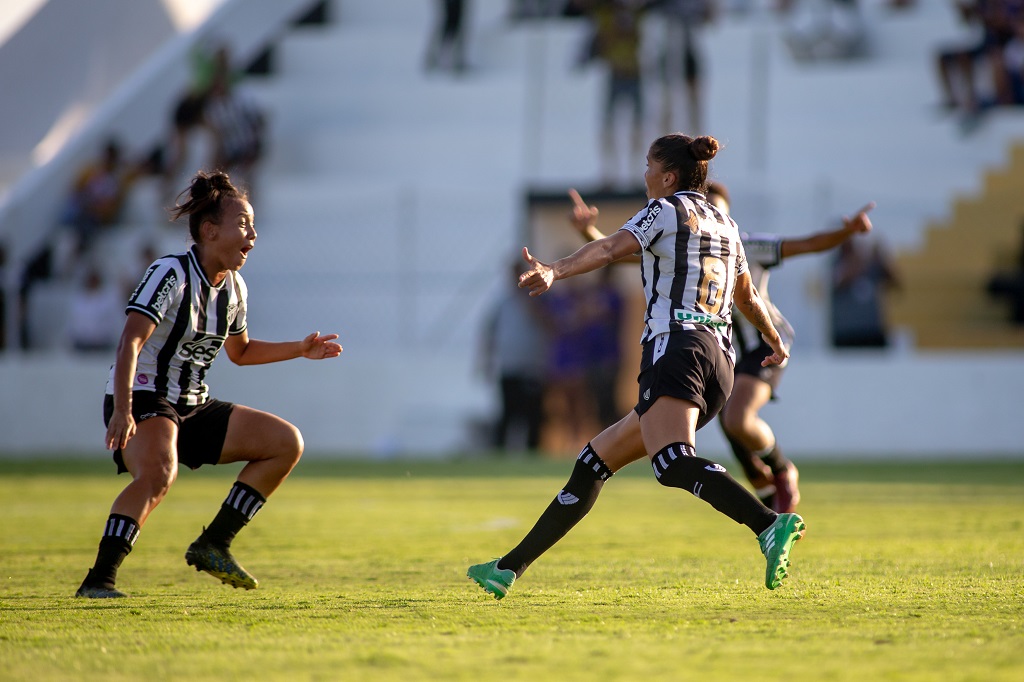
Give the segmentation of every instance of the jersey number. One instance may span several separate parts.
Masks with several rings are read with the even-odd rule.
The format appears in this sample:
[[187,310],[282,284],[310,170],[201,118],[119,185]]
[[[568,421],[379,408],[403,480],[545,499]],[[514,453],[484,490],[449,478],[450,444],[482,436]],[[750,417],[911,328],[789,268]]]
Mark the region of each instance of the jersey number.
[[704,256],[701,261],[701,274],[698,286],[698,306],[705,312],[717,315],[721,313],[725,305],[724,294],[726,278],[726,265],[722,259],[712,256]]

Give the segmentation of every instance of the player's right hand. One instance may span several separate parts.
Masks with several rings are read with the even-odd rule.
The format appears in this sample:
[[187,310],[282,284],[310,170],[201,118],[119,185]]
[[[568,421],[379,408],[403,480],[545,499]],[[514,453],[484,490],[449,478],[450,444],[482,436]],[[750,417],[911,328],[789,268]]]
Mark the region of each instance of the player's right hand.
[[554,281],[554,271],[551,266],[538,260],[530,254],[527,247],[523,247],[522,254],[530,269],[519,275],[518,287],[529,289],[529,296],[538,296],[549,290]]
[[130,412],[126,413],[120,413],[115,411],[110,420],[107,429],[105,440],[106,449],[113,451],[120,449],[124,449],[127,445],[129,440],[135,435],[137,428],[136,422]]

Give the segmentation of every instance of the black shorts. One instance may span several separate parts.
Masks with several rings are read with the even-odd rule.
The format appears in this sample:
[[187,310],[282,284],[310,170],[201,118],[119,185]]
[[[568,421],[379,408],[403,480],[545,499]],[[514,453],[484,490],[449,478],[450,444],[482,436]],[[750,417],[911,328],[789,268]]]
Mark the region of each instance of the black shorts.
[[[211,399],[198,406],[176,406],[151,391],[133,391],[132,414],[137,424],[154,417],[165,417],[177,424],[179,430],[177,441],[178,461],[192,469],[196,469],[205,464],[218,464],[222,452],[230,416],[234,407],[234,403]],[[104,399],[104,424],[108,425],[113,412],[113,396],[108,394]],[[117,449],[112,455],[119,474],[127,472],[121,450]]]
[[752,376],[769,385],[772,390],[771,399],[775,401],[777,388],[780,382],[786,366],[770,365],[766,367],[761,367],[761,362],[774,352],[768,344],[762,340],[756,348],[749,352],[741,353],[737,361],[735,369],[736,374],[742,374]]
[[676,331],[660,335],[644,345],[639,376],[639,400],[635,410],[641,417],[659,397],[666,396],[691,401],[698,405],[701,413],[697,425],[698,430],[715,418],[727,401],[733,387],[734,369],[727,355],[719,346],[713,332],[696,331]]

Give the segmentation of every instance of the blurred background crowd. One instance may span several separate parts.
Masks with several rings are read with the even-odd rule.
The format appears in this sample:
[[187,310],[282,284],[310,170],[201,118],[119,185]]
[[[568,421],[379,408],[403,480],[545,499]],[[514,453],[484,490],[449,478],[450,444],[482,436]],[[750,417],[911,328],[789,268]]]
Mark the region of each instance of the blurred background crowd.
[[[491,386],[494,407],[485,414],[477,440],[502,449],[566,451],[628,408],[634,379],[624,358],[639,337],[629,272],[611,272],[531,301],[514,288],[517,247],[528,240],[575,248],[567,223],[533,221],[531,196],[564,197],[553,213],[568,212],[567,187],[579,186],[596,205],[642,207],[642,159],[651,138],[670,131],[717,135],[727,143],[717,175],[737,190],[736,217],[747,231],[810,232],[870,199],[879,199],[878,233],[800,271],[783,299],[809,314],[810,347],[886,349],[902,339],[888,300],[928,276],[896,253],[925,249],[928,216],[949,211],[903,172],[901,182],[858,183],[887,164],[873,145],[894,145],[867,124],[898,132],[901,80],[915,63],[915,115],[929,134],[913,149],[979,149],[978,157],[942,159],[964,173],[942,190],[948,198],[1015,153],[1024,117],[1014,111],[1024,103],[1024,3],[1011,0],[507,0],[435,0],[428,8],[372,10],[343,0],[298,3],[257,42],[239,40],[225,17],[252,17],[262,10],[222,0],[146,49],[137,48],[138,67],[124,72],[44,163],[4,161],[0,221],[0,349],[10,354],[79,353],[110,359],[123,318],[124,302],[153,258],[184,248],[184,230],[166,221],[166,209],[197,168],[222,168],[251,192],[263,248],[243,274],[270,296],[267,325],[302,325],[276,301],[329,283],[336,301],[310,294],[308,309],[327,314],[350,332],[347,350],[380,341],[457,355]],[[1024,215],[999,205],[1000,219],[1014,226],[976,269],[973,295],[1001,317],[986,322],[1012,329],[1024,321],[1024,242],[1019,242]],[[34,2],[0,48],[0,57],[27,50],[18,37],[57,23],[73,2]],[[817,147],[815,135],[856,138],[826,154],[839,182],[801,174],[800,147]],[[159,90],[158,114],[127,120],[116,100]],[[851,74],[863,89],[843,97],[814,85]],[[815,120],[779,122],[780,96]],[[878,109],[865,101],[892,98],[892,121],[871,122]],[[807,80],[798,90],[780,77],[780,60]],[[18,202],[49,205],[23,221]],[[448,276],[455,293],[439,296],[437,279]],[[887,216],[885,201],[915,206]],[[802,213],[787,213],[790,200],[810,206]],[[942,28],[914,38],[915,24]],[[346,164],[344,172],[326,171],[328,161]],[[0,80],[14,70],[0,63]],[[459,263],[445,274],[444,259]],[[910,342],[927,342],[926,329]]]

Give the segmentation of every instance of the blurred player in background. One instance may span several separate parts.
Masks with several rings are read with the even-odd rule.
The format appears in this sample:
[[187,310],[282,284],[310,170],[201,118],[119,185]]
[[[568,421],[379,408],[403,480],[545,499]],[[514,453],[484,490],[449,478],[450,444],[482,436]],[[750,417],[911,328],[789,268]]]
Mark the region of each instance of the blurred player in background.
[[521,543],[499,559],[469,567],[468,577],[501,600],[530,564],[580,521],[593,506],[606,480],[622,467],[647,455],[659,484],[688,491],[755,533],[766,560],[765,586],[775,590],[787,575],[790,550],[805,528],[803,520],[794,513],[779,514],[764,505],[720,465],[696,456],[695,433],[717,415],[732,392],[734,357],[731,341],[731,317],[734,304],[755,326],[774,351],[764,364],[783,363],[789,354],[751,280],[736,222],[705,200],[708,163],[720,149],[716,139],[672,134],[656,139],[648,151],[645,182],[649,204],[615,233],[587,244],[573,254],[548,265],[535,259],[525,247],[522,252],[529,268],[518,281],[534,295],[544,294],[556,281],[598,269],[642,250],[642,279],[647,302],[637,405],[632,412],[600,433],[582,449],[568,481]]
[[[720,416],[720,424],[727,439],[748,480],[764,503],[779,512],[794,512],[800,499],[797,467],[782,454],[770,425],[760,415],[760,410],[771,400],[775,399],[778,386],[788,361],[777,365],[762,366],[762,360],[772,354],[772,348],[765,343],[758,332],[738,317],[733,327],[733,340],[737,355],[733,392]],[[792,346],[794,335],[792,327],[769,298],[768,285],[770,270],[793,256],[823,252],[835,248],[855,235],[869,232],[873,227],[866,213],[875,207],[873,202],[863,207],[851,218],[843,218],[841,228],[816,233],[802,238],[787,238],[777,234],[755,233],[741,233],[753,282],[787,348]],[[724,186],[717,184],[709,187],[708,199],[725,212],[729,212],[729,195]]]
[[256,588],[258,581],[236,562],[228,549],[237,532],[248,523],[298,462],[304,447],[299,429],[275,415],[211,398],[204,377],[222,346],[235,364],[248,365],[276,362],[301,357],[316,359],[337,357],[343,351],[334,334],[322,336],[316,331],[300,341],[266,342],[247,337],[247,289],[239,273],[256,241],[253,210],[245,194],[234,187],[226,173],[199,173],[192,179],[185,202],[172,211],[173,220],[186,216],[194,244],[188,252],[159,258],[149,268],[128,301],[126,319],[106,387],[104,415],[107,426],[105,440],[120,473],[129,472],[133,479],[114,501],[100,542],[96,560],[75,596],[89,598],[114,598],[127,596],[115,587],[117,570],[138,539],[140,529],[176,479],[179,462],[194,469],[206,464],[246,463],[215,518],[184,554],[188,564],[235,587]]

